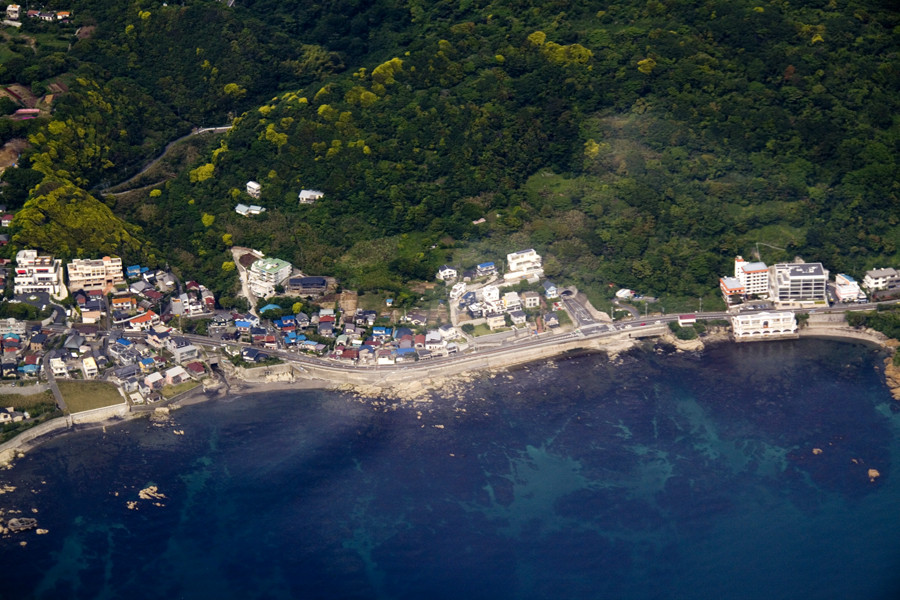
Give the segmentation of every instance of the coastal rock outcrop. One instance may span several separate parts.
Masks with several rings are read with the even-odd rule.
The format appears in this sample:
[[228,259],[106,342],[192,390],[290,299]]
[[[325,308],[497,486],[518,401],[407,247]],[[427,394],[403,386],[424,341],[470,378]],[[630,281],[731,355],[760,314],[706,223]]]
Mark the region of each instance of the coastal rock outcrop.
[[7,523],[7,527],[11,533],[17,533],[29,530],[35,528],[37,525],[37,520],[33,518],[11,518]]
[[894,399],[900,401],[900,367],[893,364],[893,357],[889,357],[885,359],[885,369],[884,371],[886,383]]

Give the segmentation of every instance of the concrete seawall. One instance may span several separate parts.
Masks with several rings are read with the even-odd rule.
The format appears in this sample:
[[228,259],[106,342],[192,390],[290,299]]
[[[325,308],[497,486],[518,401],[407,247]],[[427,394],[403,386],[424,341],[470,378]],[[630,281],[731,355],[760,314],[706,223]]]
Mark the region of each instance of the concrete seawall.
[[888,348],[890,339],[885,335],[877,331],[869,329],[859,329],[853,328],[844,323],[834,323],[830,324],[819,323],[800,328],[799,338],[822,338],[852,340],[870,343]]

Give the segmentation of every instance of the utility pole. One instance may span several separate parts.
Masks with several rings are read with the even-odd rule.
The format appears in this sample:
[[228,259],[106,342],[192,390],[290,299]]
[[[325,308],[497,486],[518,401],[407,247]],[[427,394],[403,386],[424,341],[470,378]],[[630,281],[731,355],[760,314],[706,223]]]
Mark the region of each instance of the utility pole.
[[699,300],[699,313],[702,313],[702,297],[700,297]]

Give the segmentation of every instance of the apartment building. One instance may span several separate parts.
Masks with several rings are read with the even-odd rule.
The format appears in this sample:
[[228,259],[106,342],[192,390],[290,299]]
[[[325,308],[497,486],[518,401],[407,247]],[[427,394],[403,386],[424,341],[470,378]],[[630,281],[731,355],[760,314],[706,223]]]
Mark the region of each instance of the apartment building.
[[250,268],[248,274],[248,281],[251,293],[258,297],[266,298],[275,294],[275,287],[282,284],[291,275],[293,268],[289,262],[276,258],[260,258],[253,263]]
[[793,338],[798,336],[798,328],[794,312],[785,311],[783,312],[768,312],[752,313],[737,315],[732,317],[733,336],[736,341],[748,341],[777,338]]
[[40,292],[45,292],[55,296],[59,296],[63,286],[62,267],[61,261],[50,256],[40,256],[36,250],[25,249],[18,252],[16,256],[16,266],[14,282],[14,294],[24,294]]
[[101,291],[105,293],[117,286],[125,283],[121,258],[105,256],[101,259],[75,259],[67,265],[69,288],[73,291],[81,290],[88,291]]
[[744,288],[744,295],[765,298],[769,293],[769,270],[766,264],[762,262],[748,262],[738,255],[735,259],[734,277],[739,281]]
[[893,268],[882,268],[867,271],[861,286],[870,291],[884,290],[900,286],[900,272]]
[[785,304],[801,304],[822,303],[827,304],[827,281],[830,273],[820,263],[780,263],[770,268],[770,279],[769,298],[776,303]]

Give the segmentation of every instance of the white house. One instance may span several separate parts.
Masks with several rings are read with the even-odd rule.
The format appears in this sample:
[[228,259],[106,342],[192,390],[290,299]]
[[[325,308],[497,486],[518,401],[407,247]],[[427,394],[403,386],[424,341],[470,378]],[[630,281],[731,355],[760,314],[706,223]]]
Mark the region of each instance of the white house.
[[439,269],[437,273],[436,278],[443,281],[447,281],[456,279],[458,275],[458,271],[455,269],[447,265],[442,265]]
[[20,16],[20,6],[16,4],[11,4],[7,6],[6,13],[8,19],[14,20],[18,20]]
[[482,290],[482,299],[486,302],[498,302],[500,298],[500,292],[498,286],[491,285],[485,286]]
[[450,300],[455,300],[461,297],[466,293],[467,289],[467,284],[464,282],[458,282],[451,288],[449,296]]
[[299,194],[299,204],[311,204],[325,196],[324,193],[320,191],[314,190],[309,190],[303,189]]
[[236,204],[235,211],[236,213],[242,216],[248,216],[250,212],[250,207],[242,203]]
[[68,370],[65,361],[58,357],[54,357],[50,359],[50,366],[53,376],[58,377],[64,377],[68,375]]
[[864,288],[870,291],[889,289],[900,285],[900,272],[893,268],[882,268],[867,271],[862,284]]
[[538,308],[540,305],[540,295],[536,292],[530,291],[526,291],[521,294],[522,301],[525,309]]
[[85,379],[92,379],[96,377],[99,372],[97,364],[94,358],[89,356],[82,360],[82,369]]
[[504,308],[507,312],[520,311],[522,307],[522,304],[518,293],[514,291],[510,291],[505,293],[503,297],[503,304]]
[[549,300],[559,298],[558,290],[556,286],[552,282],[548,281],[544,281],[542,285],[543,285],[545,292],[545,297]]
[[246,185],[246,190],[247,194],[254,198],[259,198],[261,193],[261,186],[258,182],[254,181],[248,181]]

